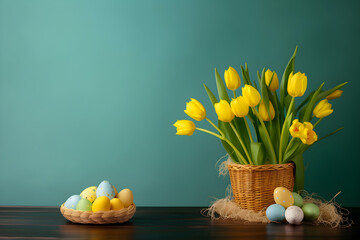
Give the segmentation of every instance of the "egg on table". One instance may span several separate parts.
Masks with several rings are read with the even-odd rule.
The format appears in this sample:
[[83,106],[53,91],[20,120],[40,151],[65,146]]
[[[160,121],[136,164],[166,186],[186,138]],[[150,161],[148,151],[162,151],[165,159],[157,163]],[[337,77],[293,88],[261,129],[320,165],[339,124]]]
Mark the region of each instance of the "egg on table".
[[266,215],[267,217],[270,221],[279,222],[283,221],[285,217],[285,209],[282,205],[278,204],[271,204],[266,210]]
[[304,214],[301,208],[297,206],[291,206],[287,208],[285,212],[285,217],[288,223],[293,224],[300,224],[302,221],[304,217]]
[[124,189],[120,191],[117,196],[121,201],[124,205],[125,208],[129,207],[133,202],[133,194],[131,190],[129,189]]
[[83,190],[80,194],[81,197],[87,199],[92,203],[96,198],[96,192],[97,188],[96,186],[92,186],[90,187],[89,187]]
[[319,217],[320,211],[319,207],[313,203],[305,203],[302,207],[303,213],[304,211],[304,216],[305,220],[312,221],[316,220]]
[[76,206],[77,204],[81,199],[80,195],[72,195],[72,196],[68,198],[64,204],[65,207],[68,208],[72,209],[76,209]]
[[276,203],[281,205],[285,208],[289,207],[289,206],[293,205],[294,201],[294,199],[291,192],[286,188],[284,187],[277,187],[274,191],[274,199]]
[[294,201],[293,205],[297,206],[301,208],[303,205],[303,200],[301,196],[297,193],[296,192],[292,192],[292,195],[294,199]]
[[102,211],[106,211],[110,210],[111,207],[110,200],[108,197],[104,196],[99,196],[101,197],[96,198],[92,205],[92,210],[93,212]]
[[109,181],[105,181],[105,180],[101,182],[97,188],[96,193],[96,197],[98,198],[102,196],[105,196],[109,198],[110,200],[115,197],[115,191],[113,186]]
[[92,205],[91,201],[87,200],[89,199],[82,198],[77,204],[76,206],[76,210],[85,211],[92,211]]

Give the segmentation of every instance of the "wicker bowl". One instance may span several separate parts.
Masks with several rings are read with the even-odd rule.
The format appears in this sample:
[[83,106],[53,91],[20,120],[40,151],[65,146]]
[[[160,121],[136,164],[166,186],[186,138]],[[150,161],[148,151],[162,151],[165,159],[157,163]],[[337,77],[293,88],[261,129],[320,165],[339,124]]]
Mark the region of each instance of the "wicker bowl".
[[133,216],[136,211],[136,206],[133,204],[126,208],[120,210],[100,211],[96,212],[86,211],[82,211],[66,208],[62,203],[60,210],[63,216],[68,220],[74,223],[87,224],[110,224],[121,223],[129,221]]
[[292,191],[294,186],[294,170],[295,168],[293,163],[288,163],[286,164],[277,164],[255,165],[229,164],[228,167],[235,202],[239,204],[242,208],[257,211],[263,210],[270,205],[275,203],[273,195],[274,189],[277,187],[284,187]]

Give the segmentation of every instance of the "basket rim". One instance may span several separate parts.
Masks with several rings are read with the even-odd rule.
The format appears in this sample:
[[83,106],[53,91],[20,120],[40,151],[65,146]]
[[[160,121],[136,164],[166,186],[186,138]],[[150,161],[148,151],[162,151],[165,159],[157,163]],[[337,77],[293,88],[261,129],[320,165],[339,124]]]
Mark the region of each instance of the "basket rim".
[[85,212],[91,214],[89,215],[94,214],[111,213],[119,212],[124,211],[122,212],[133,210],[131,209],[136,208],[136,206],[133,202],[129,207],[125,208],[123,208],[119,210],[115,210],[99,211],[95,212],[91,211],[84,211],[68,208],[64,206],[64,202],[60,207],[61,208],[67,209],[69,211],[73,212],[77,213],[75,212],[83,213]]
[[236,163],[229,163],[227,166],[229,170],[241,170],[260,171],[266,171],[279,170],[291,168],[295,168],[295,164],[291,162],[290,163],[276,164],[269,164],[257,165],[253,165],[245,164],[247,165]]

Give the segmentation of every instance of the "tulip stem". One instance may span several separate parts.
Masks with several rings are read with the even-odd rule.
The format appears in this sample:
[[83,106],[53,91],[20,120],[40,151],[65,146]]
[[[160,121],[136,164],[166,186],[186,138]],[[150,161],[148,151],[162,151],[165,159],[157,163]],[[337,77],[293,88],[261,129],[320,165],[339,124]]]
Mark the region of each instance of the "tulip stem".
[[285,129],[286,122],[294,105],[295,99],[295,97],[292,97],[290,104],[287,110],[287,112],[282,129],[280,138],[279,153],[279,164],[283,163],[282,162],[282,156],[283,158],[282,150],[283,145],[282,147],[282,145],[284,136],[284,132],[287,131],[289,131],[289,129]]
[[291,146],[292,146],[294,141],[295,141],[296,138],[294,136],[290,141],[284,153],[284,157],[288,151],[289,149],[290,151]]
[[250,165],[254,165],[247,150],[245,145],[236,129],[233,124],[234,123],[229,122],[229,123],[237,137],[240,142],[241,145],[247,157],[250,164]]
[[249,126],[245,117],[243,117],[245,123],[249,136],[252,143],[254,143],[254,141],[250,130]]
[[221,135],[225,136],[223,132],[209,119],[206,117],[204,118],[218,131]]
[[236,99],[236,91],[234,90],[233,89],[234,99]]
[[255,114],[258,118],[264,130],[264,132],[268,141],[270,148],[271,153],[273,161],[274,162],[276,162],[276,156],[272,142],[266,127],[260,115],[256,109],[254,108],[256,107],[252,107],[252,109]]
[[320,122],[323,118],[320,118],[313,126],[314,129]]
[[247,164],[247,162],[246,160],[234,145],[224,136],[222,136],[211,131],[205,129],[199,128],[197,128],[195,129],[212,135],[219,138],[220,139],[224,141],[233,148],[235,152],[240,159],[242,164]]

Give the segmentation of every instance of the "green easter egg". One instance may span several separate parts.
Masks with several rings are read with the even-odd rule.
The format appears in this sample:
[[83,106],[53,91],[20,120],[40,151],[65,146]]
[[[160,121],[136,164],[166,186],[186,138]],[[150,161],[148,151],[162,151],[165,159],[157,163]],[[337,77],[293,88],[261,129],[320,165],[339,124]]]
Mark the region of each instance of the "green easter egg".
[[303,205],[303,200],[301,196],[297,193],[296,192],[292,192],[293,197],[294,199],[294,203],[292,204],[301,208]]
[[85,211],[92,211],[92,203],[87,199],[83,198],[77,203],[76,208],[76,210]]
[[309,221],[313,221],[317,219],[320,213],[319,207],[316,205],[312,203],[307,203],[303,205],[302,209],[304,213],[304,219]]

